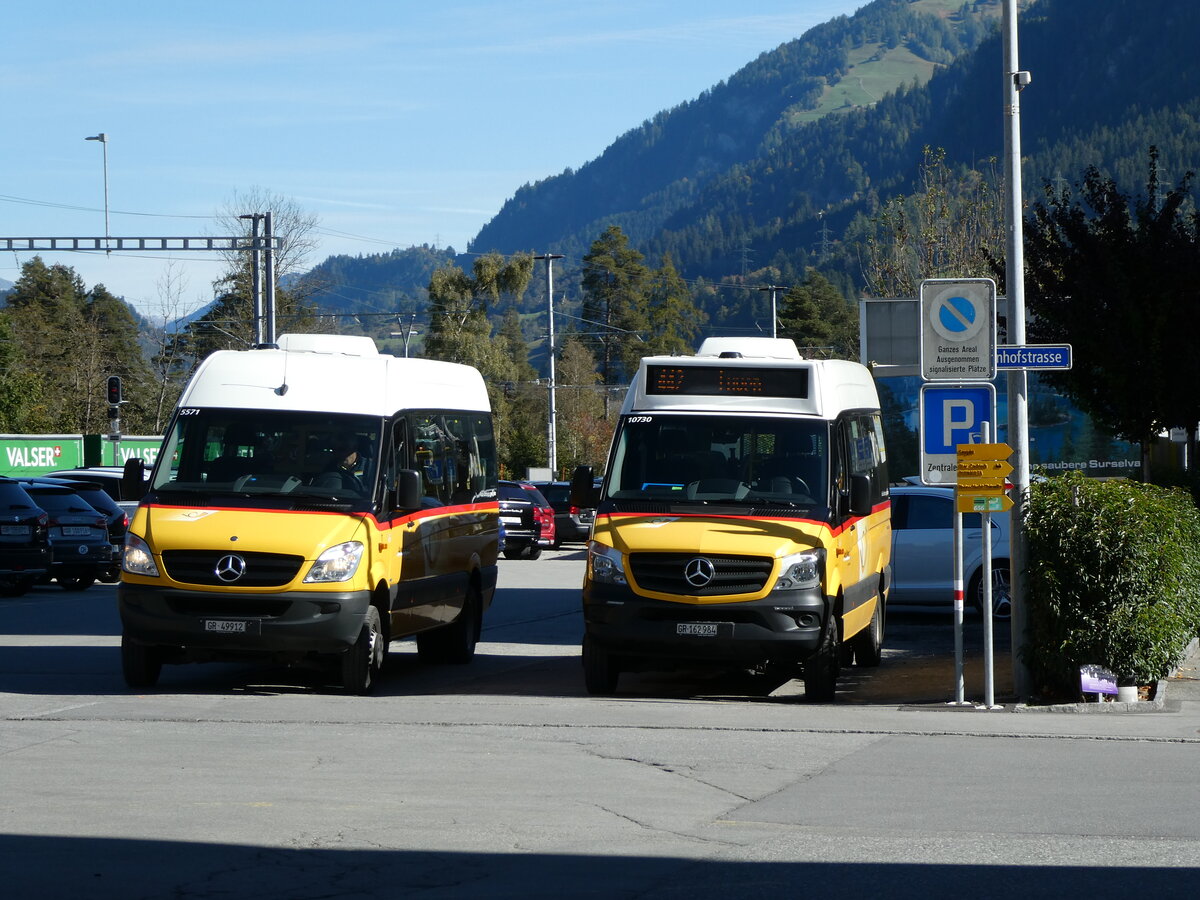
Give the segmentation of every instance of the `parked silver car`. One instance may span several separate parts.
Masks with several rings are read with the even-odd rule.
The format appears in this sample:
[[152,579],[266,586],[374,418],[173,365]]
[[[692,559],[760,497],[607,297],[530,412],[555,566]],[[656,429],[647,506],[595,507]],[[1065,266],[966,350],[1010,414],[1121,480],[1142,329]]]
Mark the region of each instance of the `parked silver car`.
[[[955,488],[951,487],[911,485],[891,487],[893,540],[892,547],[893,581],[888,606],[953,606],[953,520]],[[1009,542],[1009,514],[993,513],[991,517],[992,551],[992,604],[994,619],[1008,619],[1011,608]],[[983,577],[982,516],[977,513],[963,513],[963,541],[965,601],[977,610],[982,610]]]

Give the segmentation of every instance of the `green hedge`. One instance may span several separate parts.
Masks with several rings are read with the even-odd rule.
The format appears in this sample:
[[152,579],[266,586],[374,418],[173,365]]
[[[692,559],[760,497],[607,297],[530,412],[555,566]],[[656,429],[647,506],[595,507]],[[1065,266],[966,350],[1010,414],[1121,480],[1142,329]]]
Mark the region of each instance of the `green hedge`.
[[1054,696],[1079,694],[1079,666],[1098,663],[1116,674],[1120,684],[1147,684],[1167,675],[1184,657],[1187,646],[1200,628],[1200,512],[1185,492],[1132,482],[1091,480],[1077,473],[1032,484],[1024,521],[1028,543],[1028,636],[1024,656],[1038,690]]

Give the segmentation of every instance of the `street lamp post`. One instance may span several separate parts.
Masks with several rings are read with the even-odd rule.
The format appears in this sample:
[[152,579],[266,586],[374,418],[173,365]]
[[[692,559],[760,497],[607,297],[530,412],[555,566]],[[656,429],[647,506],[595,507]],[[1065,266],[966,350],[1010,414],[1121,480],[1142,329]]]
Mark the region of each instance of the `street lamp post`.
[[85,140],[92,141],[99,141],[103,148],[103,175],[104,197],[105,227],[105,237],[106,253],[111,253],[109,246],[109,238],[110,234],[109,221],[109,198],[107,168],[107,134],[102,132],[94,136],[85,137]]
[[533,256],[534,260],[545,260],[547,269],[548,327],[549,394],[548,439],[547,443],[548,459],[548,466],[551,471],[551,481],[557,478],[556,416],[555,377],[555,343],[553,300],[553,286],[552,265],[554,259],[563,259],[563,254],[546,254]]

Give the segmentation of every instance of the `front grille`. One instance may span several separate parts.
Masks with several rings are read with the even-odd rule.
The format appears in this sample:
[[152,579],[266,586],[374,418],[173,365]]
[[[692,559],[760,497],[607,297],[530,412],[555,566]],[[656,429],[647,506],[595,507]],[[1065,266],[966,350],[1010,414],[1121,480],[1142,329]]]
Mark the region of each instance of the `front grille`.
[[[174,581],[191,584],[228,587],[270,587],[286,585],[296,577],[304,560],[302,556],[259,552],[243,552],[176,550],[163,552],[163,560],[167,575]],[[216,575],[218,563],[226,557],[232,555],[240,557],[245,563],[245,574],[235,580],[223,580]]]
[[[706,597],[724,595],[752,594],[762,591],[773,569],[773,559],[765,557],[723,555],[719,556],[691,553],[635,553],[630,556],[631,571],[638,585],[646,590],[663,593]],[[696,588],[685,579],[685,570],[689,563],[698,558],[707,559],[716,571],[711,581],[703,587]]]

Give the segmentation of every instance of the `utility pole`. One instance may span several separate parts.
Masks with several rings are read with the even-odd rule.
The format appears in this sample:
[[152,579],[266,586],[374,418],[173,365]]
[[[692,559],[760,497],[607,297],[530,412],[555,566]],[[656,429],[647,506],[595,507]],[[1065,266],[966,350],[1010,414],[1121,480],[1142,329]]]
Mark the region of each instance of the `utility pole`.
[[553,299],[553,279],[552,270],[553,260],[563,258],[562,254],[545,254],[532,257],[536,260],[546,260],[548,311],[549,407],[548,424],[548,440],[547,444],[548,460],[552,480],[557,480],[555,369],[555,341]]
[[272,220],[272,213],[268,211],[263,214],[264,224],[264,235],[265,245],[262,251],[263,255],[265,287],[265,327],[264,342],[268,345],[274,345],[276,341],[276,290],[274,260],[274,240]]
[[[1031,81],[1030,73],[1018,70],[1017,0],[1005,0],[1003,8],[1003,58],[1005,101],[1005,162],[1008,188],[1007,207],[1008,240],[1005,272],[1008,303],[1007,338],[1010,345],[1025,345],[1025,316],[1021,153],[1019,111],[1019,94]],[[1023,700],[1029,697],[1031,676],[1023,657],[1027,626],[1025,563],[1027,556],[1027,538],[1022,523],[1030,483],[1028,425],[1028,373],[1021,368],[1007,372],[1008,408],[1008,442],[1013,449],[1013,504],[1010,521],[1011,650],[1015,695]]]
[[260,346],[263,342],[263,305],[261,267],[261,252],[258,248],[260,234],[259,225],[262,214],[245,214],[238,217],[243,220],[250,220],[252,224],[252,240],[251,263],[251,284],[254,327],[254,346]]
[[757,288],[758,291],[770,291],[771,295],[771,338],[777,337],[777,314],[776,295],[778,291],[786,291],[788,288],[784,286],[772,285],[762,286]]
[[415,320],[416,312],[414,311],[410,316],[409,324],[405,325],[401,321],[398,315],[397,319],[398,325],[405,329],[401,332],[392,332],[390,336],[400,336],[403,338],[404,358],[409,358],[409,342],[410,338],[415,332]]

